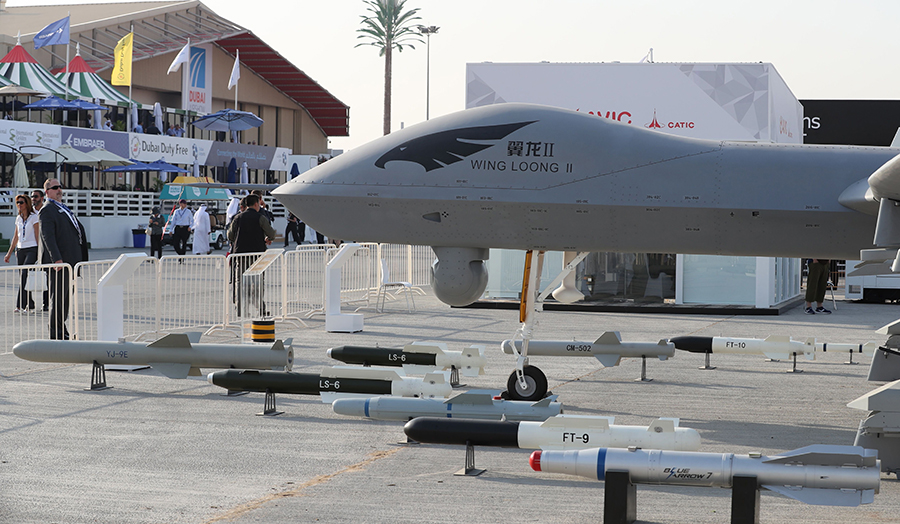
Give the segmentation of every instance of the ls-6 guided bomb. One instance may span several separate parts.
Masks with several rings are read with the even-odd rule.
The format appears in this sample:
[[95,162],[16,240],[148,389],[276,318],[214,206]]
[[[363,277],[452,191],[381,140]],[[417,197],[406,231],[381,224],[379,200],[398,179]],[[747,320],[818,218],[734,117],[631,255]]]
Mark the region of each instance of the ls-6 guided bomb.
[[491,392],[475,390],[471,390],[445,400],[428,398],[375,397],[363,399],[353,398],[336,399],[331,405],[335,413],[350,416],[364,417],[379,420],[407,421],[416,417],[433,417],[498,420],[503,419],[510,421],[542,421],[562,412],[562,404],[555,401],[555,396],[548,397],[536,402],[495,399]]

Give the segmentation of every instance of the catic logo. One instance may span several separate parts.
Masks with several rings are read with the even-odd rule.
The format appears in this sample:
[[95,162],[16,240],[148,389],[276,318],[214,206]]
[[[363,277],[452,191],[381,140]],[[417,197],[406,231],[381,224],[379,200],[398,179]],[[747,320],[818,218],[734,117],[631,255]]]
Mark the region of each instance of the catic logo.
[[442,168],[460,161],[469,156],[491,147],[496,144],[479,144],[472,141],[494,141],[502,139],[517,130],[537,121],[514,123],[454,129],[431,134],[418,137],[403,143],[384,154],[376,160],[375,166],[384,169],[387,162],[392,161],[403,161],[416,163],[425,168],[426,172]]
[[135,136],[132,140],[131,149],[132,154],[132,158],[136,158],[138,154],[140,151],[140,140],[136,137]]
[[680,122],[672,121],[660,123],[657,118],[656,110],[654,109],[652,121],[644,126],[647,128],[652,129],[695,129],[695,122],[691,121],[684,121]]

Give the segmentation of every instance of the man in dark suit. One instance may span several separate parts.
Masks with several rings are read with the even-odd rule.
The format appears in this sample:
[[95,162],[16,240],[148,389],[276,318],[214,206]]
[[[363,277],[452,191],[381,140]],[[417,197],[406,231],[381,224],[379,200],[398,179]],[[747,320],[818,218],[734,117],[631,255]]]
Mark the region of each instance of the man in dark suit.
[[69,208],[62,203],[63,190],[59,180],[54,178],[44,182],[46,201],[39,213],[40,232],[45,252],[53,263],[65,263],[72,267],[51,270],[50,287],[50,299],[51,303],[49,328],[51,339],[70,339],[65,323],[68,316],[72,272],[75,265],[79,262],[87,260],[87,242],[84,227]]

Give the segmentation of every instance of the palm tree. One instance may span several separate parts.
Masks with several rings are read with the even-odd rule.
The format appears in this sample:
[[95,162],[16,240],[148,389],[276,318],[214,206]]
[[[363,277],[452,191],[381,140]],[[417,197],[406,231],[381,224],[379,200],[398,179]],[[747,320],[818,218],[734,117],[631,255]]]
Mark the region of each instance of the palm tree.
[[405,45],[413,49],[412,41],[422,43],[419,32],[410,23],[421,18],[415,15],[420,9],[416,8],[404,12],[405,0],[364,0],[370,15],[361,15],[363,27],[357,30],[360,34],[358,38],[369,39],[369,41],[359,43],[356,47],[364,45],[371,45],[379,48],[379,56],[385,56],[384,91],[384,135],[390,134],[391,129],[391,89],[392,67],[392,51],[395,47],[400,53]]

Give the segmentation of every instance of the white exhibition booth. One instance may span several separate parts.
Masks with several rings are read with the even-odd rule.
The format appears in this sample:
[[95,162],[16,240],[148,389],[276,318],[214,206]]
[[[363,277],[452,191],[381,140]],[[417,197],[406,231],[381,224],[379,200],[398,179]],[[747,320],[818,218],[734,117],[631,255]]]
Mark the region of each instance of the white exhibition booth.
[[[803,108],[771,63],[690,64],[686,63],[467,63],[466,108],[508,102],[524,102],[562,107],[666,133],[695,138],[800,144],[803,139]],[[769,308],[800,295],[800,259],[681,255],[671,262],[661,263],[658,255],[593,253],[579,271],[581,290],[593,296],[651,297],[683,304],[733,304]],[[490,298],[515,297],[521,290],[521,277],[524,260],[520,253],[504,254],[492,249],[488,267],[492,277],[485,295]],[[562,255],[546,260],[545,267],[560,268]]]

